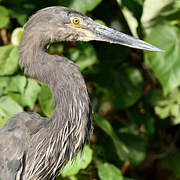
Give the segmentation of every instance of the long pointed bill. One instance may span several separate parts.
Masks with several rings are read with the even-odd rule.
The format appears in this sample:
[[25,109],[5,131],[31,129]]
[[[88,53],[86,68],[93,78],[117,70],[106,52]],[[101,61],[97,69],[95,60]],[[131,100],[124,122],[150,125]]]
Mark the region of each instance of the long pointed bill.
[[127,46],[134,48],[147,50],[152,51],[163,51],[163,50],[157,47],[143,41],[125,34],[108,27],[104,26],[93,21],[88,21],[88,23],[90,26],[91,32],[94,40],[110,42],[111,43],[119,44]]

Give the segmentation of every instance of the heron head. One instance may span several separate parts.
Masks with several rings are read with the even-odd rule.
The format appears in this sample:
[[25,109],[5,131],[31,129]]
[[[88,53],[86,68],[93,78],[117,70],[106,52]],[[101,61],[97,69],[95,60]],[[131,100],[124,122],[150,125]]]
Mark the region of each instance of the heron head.
[[[104,41],[112,43],[119,44],[127,46],[134,48],[147,50],[154,51],[162,51],[162,50],[150,44],[143,41],[120,32],[102,25],[94,21],[90,18],[82,14],[71,9],[59,6],[51,7],[43,9],[39,11],[34,15],[30,19],[25,27],[29,25],[33,24],[33,19],[35,24],[39,26],[39,30],[43,33],[53,41],[92,41],[90,40]],[[34,27],[36,26],[31,26]]]

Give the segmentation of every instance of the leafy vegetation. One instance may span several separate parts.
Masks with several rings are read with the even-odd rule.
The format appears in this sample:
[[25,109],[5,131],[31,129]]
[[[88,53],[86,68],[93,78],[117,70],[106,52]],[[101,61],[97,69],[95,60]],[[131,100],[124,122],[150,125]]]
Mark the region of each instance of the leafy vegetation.
[[151,0],[110,0],[106,1],[98,0],[49,0],[45,1],[9,0],[0,0],[0,127],[13,115],[24,110],[37,112],[45,116],[50,116],[53,110],[52,101],[52,95],[50,89],[44,84],[38,82],[24,75],[18,64],[18,47],[22,31],[22,26],[35,11],[44,7],[55,5],[63,5],[77,10],[91,17],[97,21],[124,32],[135,36],[145,40],[163,49],[165,52],[148,52],[100,42],[69,42],[52,44],[49,48],[49,53],[54,54],[65,55],[76,63],[80,68],[85,78],[90,95],[94,113],[94,132],[90,139],[90,144],[85,147],[83,156],[80,153],[74,163],[69,162],[62,173],[57,179],[86,180],[98,179],[103,180],[148,180],[156,179],[171,180],[180,179],[180,154],[179,150],[180,128],[180,14],[180,0],[167,0],[163,1]]

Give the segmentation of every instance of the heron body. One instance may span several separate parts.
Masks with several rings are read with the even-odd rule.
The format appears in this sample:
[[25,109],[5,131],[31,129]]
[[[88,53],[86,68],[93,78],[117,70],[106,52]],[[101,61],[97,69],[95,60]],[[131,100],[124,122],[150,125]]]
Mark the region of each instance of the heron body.
[[92,129],[91,110],[90,101],[85,83],[78,67],[71,61],[64,57],[55,55],[51,55],[46,52],[46,48],[50,43],[60,41],[82,41],[97,40],[126,45],[132,47],[156,51],[160,51],[160,49],[145,42],[134,38],[104,26],[98,24],[88,17],[68,8],[57,6],[43,9],[39,11],[31,17],[24,27],[24,31],[21,40],[19,51],[20,60],[19,62],[25,73],[33,78],[45,83],[50,87],[53,93],[54,110],[52,116],[49,118],[42,117],[36,113],[29,112],[25,112],[12,116],[0,131],[0,180],[42,180],[55,179],[59,171],[65,166],[68,161],[73,159],[78,152],[83,147],[87,140]]

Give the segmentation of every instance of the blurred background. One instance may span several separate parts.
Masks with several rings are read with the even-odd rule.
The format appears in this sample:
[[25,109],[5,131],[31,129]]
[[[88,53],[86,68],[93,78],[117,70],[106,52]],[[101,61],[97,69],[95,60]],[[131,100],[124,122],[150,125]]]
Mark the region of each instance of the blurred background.
[[61,5],[75,9],[89,16],[100,23],[144,40],[157,46],[165,51],[163,53],[157,52],[149,52],[101,42],[90,42],[86,43],[78,42],[69,42],[53,44],[49,46],[49,53],[54,54],[63,55],[74,61],[80,68],[85,78],[90,95],[93,109],[94,123],[94,131],[90,139],[90,143],[85,147],[83,157],[79,155],[73,164],[69,163],[65,168],[62,174],[56,179],[83,180],[180,180],[180,85],[180,0],[73,0],[46,0],[42,1],[32,0],[0,0],[0,128],[15,113],[25,111],[32,111],[40,113],[43,116],[50,116],[53,110],[52,101],[52,95],[50,89],[44,84],[42,84],[24,75],[18,64],[18,47],[22,32],[22,27],[33,13],[42,8],[55,5]]

